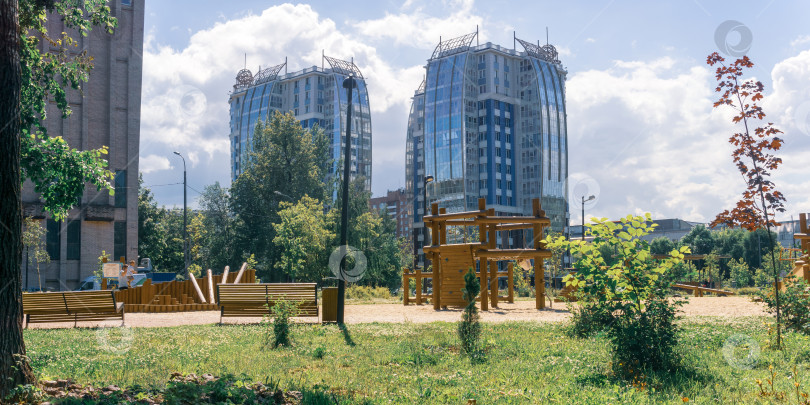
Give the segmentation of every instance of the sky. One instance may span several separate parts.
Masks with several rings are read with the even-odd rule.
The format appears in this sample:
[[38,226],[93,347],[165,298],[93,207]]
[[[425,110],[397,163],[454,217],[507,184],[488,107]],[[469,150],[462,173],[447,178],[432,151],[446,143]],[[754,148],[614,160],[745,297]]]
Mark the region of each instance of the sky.
[[733,207],[746,186],[732,161],[728,138],[742,128],[731,122],[732,110],[711,107],[716,99],[714,69],[706,64],[706,56],[717,50],[730,61],[746,53],[756,65],[745,76],[764,83],[766,121],[783,131],[784,147],[778,154],[784,162],[772,177],[778,189],[786,195],[785,211],[777,219],[789,219],[810,210],[810,25],[806,23],[810,2],[786,0],[723,2],[705,0],[641,1],[525,1],[423,0],[284,3],[257,1],[147,0],[146,7],[143,70],[140,163],[145,185],[152,189],[160,205],[182,206],[182,161],[171,152],[178,151],[187,157],[190,207],[207,184],[230,186],[228,98],[237,72],[245,66],[252,71],[287,61],[289,72],[321,64],[321,54],[348,60],[353,58],[367,80],[372,115],[373,151],[372,193],[376,196],[405,185],[406,126],[412,96],[424,76],[424,65],[441,38],[448,39],[479,30],[479,40],[512,48],[514,36],[532,42],[547,40],[557,48],[568,74],[566,84],[569,148],[569,194],[572,225],[580,222],[581,196],[597,197],[585,205],[587,216],[615,218],[648,212],[654,217],[709,222],[720,212]]

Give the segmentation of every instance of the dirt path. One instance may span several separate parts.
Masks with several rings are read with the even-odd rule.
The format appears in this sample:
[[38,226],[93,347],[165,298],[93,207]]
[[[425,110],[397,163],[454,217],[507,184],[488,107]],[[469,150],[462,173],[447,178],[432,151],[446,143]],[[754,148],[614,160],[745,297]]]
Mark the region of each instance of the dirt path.
[[[406,322],[423,323],[438,321],[454,322],[460,319],[461,309],[451,309],[434,311],[432,305],[369,304],[367,305],[346,305],[345,319],[348,324],[380,322],[391,323],[402,323]],[[748,297],[691,297],[682,308],[682,315],[686,317],[714,316],[721,317],[762,316],[767,315],[763,304],[751,302]],[[480,314],[483,322],[527,321],[548,322],[563,321],[570,316],[564,304],[556,303],[550,308],[540,311],[535,310],[533,301],[518,301],[512,304],[500,303],[498,308],[493,308]],[[133,313],[125,315],[126,325],[132,327],[156,327],[190,325],[211,324],[219,322],[219,311],[203,311],[201,312],[167,313]],[[33,324],[30,328],[47,328],[72,327],[74,323],[56,323],[52,324]],[[118,326],[119,322],[79,322],[80,327],[107,326]],[[225,323],[257,323],[259,318],[227,318]],[[312,323],[313,318],[301,320]]]

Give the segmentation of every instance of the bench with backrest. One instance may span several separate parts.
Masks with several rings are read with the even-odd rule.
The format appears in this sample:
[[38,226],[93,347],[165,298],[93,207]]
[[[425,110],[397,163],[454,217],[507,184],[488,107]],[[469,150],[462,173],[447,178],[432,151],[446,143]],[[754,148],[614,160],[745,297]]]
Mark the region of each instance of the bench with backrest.
[[287,300],[297,305],[297,317],[313,317],[318,318],[317,287],[316,283],[265,283],[261,284],[217,284],[217,301],[221,308],[221,324],[224,317],[261,317],[267,315],[271,315],[269,310],[280,300]]
[[23,312],[25,316],[26,326],[31,323],[74,322],[75,327],[79,321],[99,321],[120,319],[124,325],[124,305],[116,303],[113,291],[77,291],[70,292],[23,293]]

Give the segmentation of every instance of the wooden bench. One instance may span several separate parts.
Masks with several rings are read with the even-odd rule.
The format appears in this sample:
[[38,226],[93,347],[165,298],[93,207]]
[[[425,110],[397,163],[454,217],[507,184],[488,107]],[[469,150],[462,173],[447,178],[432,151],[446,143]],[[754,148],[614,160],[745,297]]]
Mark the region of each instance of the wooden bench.
[[279,300],[286,300],[298,305],[297,317],[313,317],[318,318],[317,285],[313,283],[265,283],[261,284],[217,284],[217,301],[221,308],[220,325],[223,317],[255,317],[272,316],[270,310]]
[[79,321],[96,321],[120,319],[124,326],[124,303],[116,303],[113,291],[78,291],[71,292],[23,293],[23,312],[25,316],[26,328],[30,323],[74,322],[74,328]]

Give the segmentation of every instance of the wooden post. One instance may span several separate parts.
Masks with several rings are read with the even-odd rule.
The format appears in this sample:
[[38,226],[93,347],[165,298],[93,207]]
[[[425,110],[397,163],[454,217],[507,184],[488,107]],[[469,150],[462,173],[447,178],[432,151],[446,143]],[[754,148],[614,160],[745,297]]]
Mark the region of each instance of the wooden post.
[[203,304],[207,303],[207,302],[199,286],[195,277],[192,273],[189,273],[189,279],[197,293],[200,300]]
[[213,274],[211,269],[208,269],[207,272],[208,283],[209,295],[209,302],[213,304],[215,303],[215,296],[213,278]]
[[479,266],[480,288],[481,310],[484,311],[488,311],[488,299],[487,266],[487,262],[485,261]]
[[101,280],[101,290],[107,290],[108,285],[107,280],[105,277],[102,277]]
[[246,268],[247,268],[247,264],[248,263],[244,262],[239,271],[234,282],[234,284],[239,284]]
[[[542,258],[538,257],[534,257],[534,277],[535,283],[536,309],[545,309],[545,281],[543,263]],[[534,248],[539,250],[543,247],[542,242],[542,227],[538,224],[534,224],[533,227]],[[533,214],[536,217],[541,217],[545,216],[543,211],[541,208],[539,199],[536,198],[532,200]]]
[[[447,242],[447,226],[445,221],[440,221],[439,224],[439,244],[443,245],[448,243]],[[442,208],[439,211],[439,215],[446,214],[446,208]]]
[[[432,270],[433,274],[432,282],[433,286],[433,302],[434,310],[439,310],[441,307],[441,259],[439,253],[432,253],[429,255],[433,268]],[[439,246],[439,237],[438,233],[439,227],[437,221],[431,221],[431,246]],[[439,213],[438,203],[431,203],[431,215],[436,217]]]
[[508,303],[514,303],[514,262],[508,262],[507,270],[508,298]]
[[490,282],[491,294],[490,292],[491,305],[494,309],[498,307],[498,286],[497,265],[497,261],[488,261],[490,269],[490,275],[491,279]]
[[403,269],[403,285],[402,283],[403,291],[403,305],[407,306],[409,302],[409,279],[407,269]]
[[421,270],[417,268],[415,271],[415,276],[416,304],[420,306],[423,302],[422,301],[422,294],[421,287],[422,277],[421,279],[422,274]]
[[227,283],[229,272],[229,266],[226,265],[224,269],[224,271],[220,283],[225,284]]

